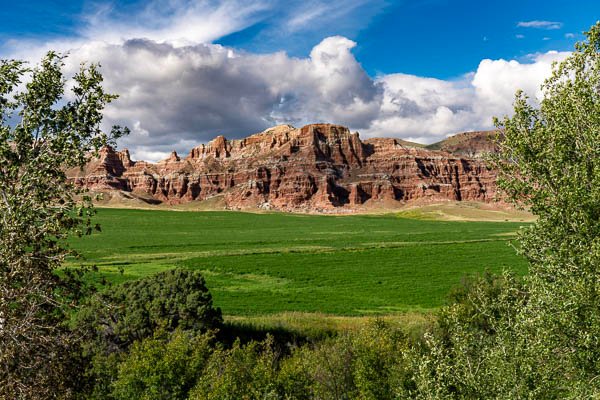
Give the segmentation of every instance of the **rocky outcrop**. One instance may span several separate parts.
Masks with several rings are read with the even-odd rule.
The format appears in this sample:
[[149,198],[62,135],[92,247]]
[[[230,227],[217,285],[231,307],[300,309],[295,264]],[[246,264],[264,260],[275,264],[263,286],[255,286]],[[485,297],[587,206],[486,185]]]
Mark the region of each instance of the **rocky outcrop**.
[[108,191],[117,190],[129,193],[147,201],[173,204],[205,200],[220,195],[226,207],[234,209],[257,208],[297,211],[355,210],[371,204],[392,204],[421,199],[434,201],[453,200],[491,201],[495,194],[495,173],[479,159],[455,155],[451,153],[407,146],[406,142],[393,139],[370,139],[362,141],[357,133],[352,133],[343,126],[327,124],[311,124],[298,129],[287,125],[278,126],[239,140],[228,140],[222,136],[193,148],[187,156],[182,158],[174,152],[166,159],[155,164],[142,161],[132,161],[127,150],[117,151],[107,147],[81,171],[68,171],[71,178],[79,184],[95,191]]

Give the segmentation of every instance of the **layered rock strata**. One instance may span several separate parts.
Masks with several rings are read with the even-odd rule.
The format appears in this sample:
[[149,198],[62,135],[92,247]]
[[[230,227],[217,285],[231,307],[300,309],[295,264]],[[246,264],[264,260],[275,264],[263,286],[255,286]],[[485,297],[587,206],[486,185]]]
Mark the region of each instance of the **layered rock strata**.
[[495,174],[480,159],[454,155],[448,152],[409,147],[395,139],[375,139],[361,140],[358,133],[352,133],[343,126],[327,124],[311,124],[298,129],[287,125],[277,126],[240,140],[228,140],[222,136],[193,148],[186,157],[181,157],[174,152],[166,159],[157,163],[132,161],[127,150],[117,151],[107,147],[81,171],[69,171],[70,177],[77,183],[95,191],[122,191],[150,202],[161,202],[172,204],[205,200],[219,195],[228,209],[259,208],[292,211],[322,211],[340,209],[357,209],[365,205],[382,203],[392,205],[396,203],[421,199],[435,201],[451,200],[490,201],[495,197]]

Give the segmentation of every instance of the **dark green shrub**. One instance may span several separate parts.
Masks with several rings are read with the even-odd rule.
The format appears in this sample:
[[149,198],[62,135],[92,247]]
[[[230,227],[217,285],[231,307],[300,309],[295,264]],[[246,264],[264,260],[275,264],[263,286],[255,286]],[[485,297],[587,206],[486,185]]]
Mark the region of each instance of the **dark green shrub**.
[[381,320],[376,320],[350,336],[353,350],[353,360],[352,367],[354,380],[358,394],[357,398],[364,399],[390,399],[395,398],[396,394],[404,390],[410,383],[410,373],[407,369],[405,362],[405,353],[407,346],[407,339],[401,331],[393,329]]
[[348,332],[312,345],[307,345],[293,350],[291,357],[282,360],[278,376],[278,384],[281,392],[290,399],[392,399],[407,391],[412,386],[412,376],[407,366],[404,353],[409,345],[404,334],[381,321],[377,320],[354,332]]
[[205,284],[204,279],[199,272],[180,269],[172,269],[139,280],[127,282],[95,295],[86,307],[81,310],[77,318],[80,327],[86,328],[88,333],[93,337],[94,341],[104,343],[108,352],[127,348],[135,341],[153,336],[156,331],[172,332],[177,328],[188,331],[201,332],[219,327],[222,323],[221,310],[213,307],[212,298]]
[[[112,389],[112,383],[116,381],[119,363],[127,361],[127,352],[133,344],[154,337],[159,333],[168,339],[168,334],[178,329],[193,336],[219,327],[222,323],[221,310],[212,306],[212,298],[200,273],[188,270],[173,269],[136,281],[128,282],[94,295],[74,319],[76,327],[85,337],[84,354],[90,361],[88,371],[88,397],[102,399],[106,398]],[[146,346],[159,344],[149,341]],[[136,347],[136,354],[140,354],[141,348]]]

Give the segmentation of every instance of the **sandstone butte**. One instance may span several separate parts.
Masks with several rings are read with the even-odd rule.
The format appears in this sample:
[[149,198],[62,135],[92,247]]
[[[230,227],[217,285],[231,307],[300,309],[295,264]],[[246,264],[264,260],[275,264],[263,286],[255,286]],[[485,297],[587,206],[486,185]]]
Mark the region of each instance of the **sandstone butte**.
[[415,201],[466,201],[491,202],[496,196],[496,175],[479,157],[483,151],[494,151],[489,132],[479,132],[460,134],[428,147],[440,150],[432,150],[397,139],[386,138],[360,139],[358,133],[351,133],[346,127],[329,124],[311,124],[298,129],[288,125],[280,125],[239,140],[228,140],[222,136],[193,148],[187,156],[182,158],[174,152],[166,159],[156,163],[131,160],[128,150],[118,151],[106,146],[83,170],[69,170],[68,175],[74,182],[95,192],[116,193],[151,203],[178,204],[217,198],[222,207],[230,209],[269,209],[285,211],[328,212],[351,212],[370,207],[390,207]]

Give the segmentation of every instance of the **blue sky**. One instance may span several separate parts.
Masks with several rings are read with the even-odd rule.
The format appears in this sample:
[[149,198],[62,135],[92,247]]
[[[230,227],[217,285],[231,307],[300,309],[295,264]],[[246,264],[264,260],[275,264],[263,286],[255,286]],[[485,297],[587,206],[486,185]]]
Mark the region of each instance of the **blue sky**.
[[[575,2],[560,0],[532,1],[520,0],[488,1],[451,0],[417,0],[413,1],[378,1],[352,2],[338,1],[335,8],[344,9],[350,2],[351,11],[341,14],[337,20],[320,23],[318,16],[309,27],[290,33],[286,32],[279,35],[273,31],[274,21],[286,17],[285,6],[267,9],[246,27],[212,41],[252,52],[266,53],[276,51],[285,51],[292,56],[305,57],[315,44],[325,37],[333,35],[342,35],[359,43],[353,53],[371,76],[401,71],[405,73],[442,78],[450,78],[472,71],[482,58],[522,59],[533,53],[571,49],[575,41],[583,39],[581,33],[600,17],[600,4],[595,0],[579,0]],[[0,10],[0,40],[19,38],[43,39],[77,36],[89,15],[103,8],[111,8],[115,15],[135,15],[144,2],[139,1],[31,0],[26,2],[12,2]],[[520,27],[518,22],[545,21],[558,24],[536,27]]]
[[158,160],[174,149],[185,154],[191,147],[221,134],[235,139],[283,122],[298,126],[314,122],[338,123],[359,131],[362,137],[386,136],[430,143],[457,132],[493,128],[492,117],[510,114],[515,91],[521,88],[535,100],[541,96],[540,85],[550,73],[552,62],[564,59],[585,31],[600,18],[598,0],[559,1],[373,0],[131,0],[127,1],[79,0],[33,0],[5,2],[0,10],[0,57],[25,59],[35,62],[49,49],[70,53],[64,73],[71,76],[82,62],[100,62],[107,89],[121,96],[105,113],[106,124],[128,125],[133,133],[119,143],[139,159]]
[[[371,18],[362,22],[359,15],[352,26],[321,27],[312,34],[294,38],[292,42],[285,40],[269,42],[267,47],[260,43],[260,31],[251,27],[247,31],[223,38],[220,42],[249,49],[267,51],[275,49],[285,50],[299,56],[307,54],[318,35],[340,34],[355,40],[359,45],[355,51],[358,59],[371,75],[401,71],[406,73],[443,78],[453,77],[473,70],[482,58],[521,58],[533,53],[551,50],[571,50],[575,41],[584,38],[581,34],[600,17],[600,3],[595,0],[576,1],[576,7],[570,7],[568,2],[556,0],[537,1],[517,0],[491,1],[447,0],[425,0],[421,1],[391,1]],[[519,27],[518,22],[542,21],[559,22],[560,28],[556,29]]]

